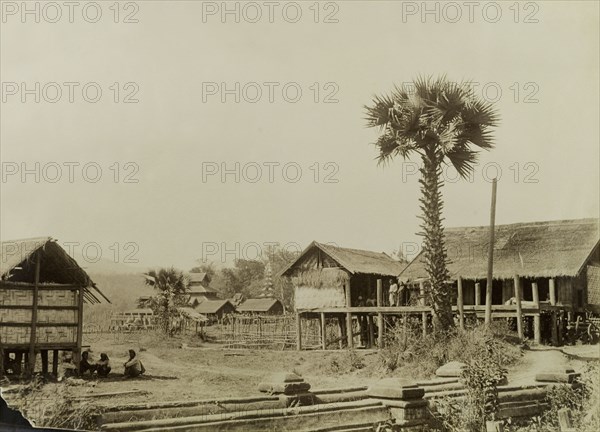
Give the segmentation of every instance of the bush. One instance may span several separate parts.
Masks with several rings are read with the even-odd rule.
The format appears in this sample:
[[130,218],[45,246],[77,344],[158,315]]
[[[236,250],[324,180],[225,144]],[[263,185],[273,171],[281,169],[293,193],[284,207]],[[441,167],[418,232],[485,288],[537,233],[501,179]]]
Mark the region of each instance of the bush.
[[385,373],[393,372],[399,369],[410,369],[411,376],[423,378],[428,378],[435,373],[436,369],[450,361],[457,361],[469,363],[471,359],[477,358],[489,351],[491,358],[495,364],[506,366],[513,364],[521,357],[521,349],[509,342],[512,335],[502,323],[496,323],[488,328],[482,325],[463,330],[456,328],[423,336],[420,321],[405,317],[398,321],[392,330],[388,333],[385,348],[379,352],[380,365]]

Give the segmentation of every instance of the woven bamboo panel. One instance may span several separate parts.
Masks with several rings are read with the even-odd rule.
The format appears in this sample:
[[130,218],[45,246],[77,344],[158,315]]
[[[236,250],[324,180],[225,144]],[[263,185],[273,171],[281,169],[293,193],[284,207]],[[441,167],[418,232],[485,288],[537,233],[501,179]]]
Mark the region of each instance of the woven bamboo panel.
[[64,290],[53,290],[51,291],[40,291],[38,294],[38,305],[51,306],[77,306],[77,297],[75,291]]
[[[77,304],[76,292],[68,290],[53,290],[49,291],[43,290],[38,292],[38,305],[47,306],[76,306]],[[0,289],[0,305],[33,305],[33,292],[30,290],[6,289]]]
[[74,323],[78,322],[77,315],[78,315],[76,310],[38,310],[38,323]]
[[[76,342],[76,327],[38,327],[36,330],[36,343],[72,343]],[[28,344],[30,335],[30,327],[4,327],[0,326],[0,342],[8,344]]]
[[0,305],[19,305],[21,306],[32,305],[33,301],[33,295],[32,291],[26,290],[0,289]]
[[26,323],[30,323],[32,320],[32,309],[3,309],[2,310],[0,306],[1,313],[0,314],[0,323],[5,322]]

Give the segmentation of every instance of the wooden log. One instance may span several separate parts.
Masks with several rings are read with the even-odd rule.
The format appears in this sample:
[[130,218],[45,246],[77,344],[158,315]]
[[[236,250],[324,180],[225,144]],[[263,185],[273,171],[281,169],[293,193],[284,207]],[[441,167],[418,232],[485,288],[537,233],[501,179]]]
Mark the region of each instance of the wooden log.
[[476,283],[475,284],[475,305],[478,306],[481,304],[481,290],[480,283],[478,282]]
[[302,348],[302,337],[301,318],[301,314],[299,311],[296,315],[296,348],[299,352]]
[[523,323],[523,319],[521,301],[521,297],[522,297],[521,293],[520,278],[518,274],[514,274],[514,287],[516,304],[516,308],[517,330],[519,339],[524,340]]
[[[536,313],[538,314],[534,314],[533,320],[534,334],[534,343],[541,344],[541,323],[540,312]],[[539,309],[539,291],[537,283],[533,281],[532,286],[532,294],[534,306],[535,308]]]
[[36,255],[36,259],[34,279],[33,304],[32,305],[32,319],[30,333],[29,358],[28,367],[28,374],[33,374],[35,367],[35,355],[36,333],[38,305],[38,293],[40,272],[41,260],[41,254],[39,250]]
[[320,315],[320,321],[321,337],[322,349],[325,350],[327,349],[327,345],[326,324],[326,319],[325,314],[323,311]]
[[[377,316],[378,334],[378,346],[380,349],[384,347],[384,326],[383,315],[380,311]],[[377,279],[377,307],[380,308],[383,306],[383,283],[381,279]]]
[[52,372],[56,378],[58,375],[58,366],[59,352],[56,348],[55,350],[54,348],[53,353]]
[[[349,311],[346,314],[346,325],[347,329],[346,333],[347,337],[347,345],[348,349],[353,349],[354,345],[354,338],[352,326],[352,315]],[[346,308],[352,308],[351,299],[351,284],[349,279],[346,284],[346,288],[345,292],[346,298]]]
[[457,306],[459,318],[459,325],[461,329],[464,329],[464,303],[463,294],[462,277],[458,275],[457,284],[457,291],[458,289],[457,298]]

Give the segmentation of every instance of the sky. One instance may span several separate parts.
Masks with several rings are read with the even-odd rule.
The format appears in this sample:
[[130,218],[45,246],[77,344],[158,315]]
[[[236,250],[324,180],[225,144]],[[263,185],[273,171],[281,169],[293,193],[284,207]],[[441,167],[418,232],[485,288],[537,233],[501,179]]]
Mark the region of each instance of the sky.
[[399,248],[410,255],[419,243],[418,160],[396,160],[384,167],[376,165],[376,130],[366,128],[364,107],[376,96],[421,76],[444,76],[453,81],[470,80],[478,96],[494,104],[501,117],[493,151],[481,153],[472,179],[459,181],[451,169],[444,171],[445,226],[488,225],[492,177],[499,176],[496,224],[599,216],[599,3],[594,1],[480,2],[469,3],[360,1],[312,2],[236,2],[150,1],[122,2],[79,2],[72,11],[61,2],[29,2],[25,12],[21,2],[3,2],[0,36],[0,79],[3,88],[0,110],[0,237],[4,240],[48,235],[59,240],[83,266],[100,258],[138,267],[171,266],[188,269],[200,260],[219,263],[260,256],[271,242],[290,250],[301,250],[313,240],[390,253]]

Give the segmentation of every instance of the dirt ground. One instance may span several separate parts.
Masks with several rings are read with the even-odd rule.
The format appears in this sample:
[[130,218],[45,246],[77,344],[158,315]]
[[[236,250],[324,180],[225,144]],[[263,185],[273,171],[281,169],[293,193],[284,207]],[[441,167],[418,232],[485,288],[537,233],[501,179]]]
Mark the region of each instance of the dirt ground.
[[[138,390],[146,392],[145,395],[122,395],[115,397],[94,398],[102,405],[115,405],[139,402],[198,400],[202,399],[255,396],[259,394],[257,387],[260,382],[279,372],[297,372],[315,389],[335,388],[368,385],[388,375],[383,372],[377,351],[356,350],[353,355],[346,351],[304,351],[228,350],[214,344],[202,344],[178,338],[171,339],[158,336],[146,335],[128,337],[109,335],[94,335],[93,340],[83,341],[90,346],[92,362],[98,359],[101,352],[107,353],[111,360],[113,370],[109,379],[86,379],[71,387],[73,394],[77,396]],[[577,358],[598,358],[598,346],[569,347],[569,357],[556,348],[539,347],[533,350],[524,351],[521,361],[509,370],[509,383],[522,385],[533,383],[535,374],[542,370],[555,367],[572,367],[580,371],[585,361]],[[135,379],[123,379],[121,375],[130,347],[139,353],[147,372],[145,376]],[[51,383],[44,386],[43,392],[49,396],[65,383]],[[405,371],[399,370],[395,376],[407,375]],[[10,404],[10,394],[4,396]],[[189,346],[182,349],[182,343]],[[403,377],[413,379],[413,375]]]

